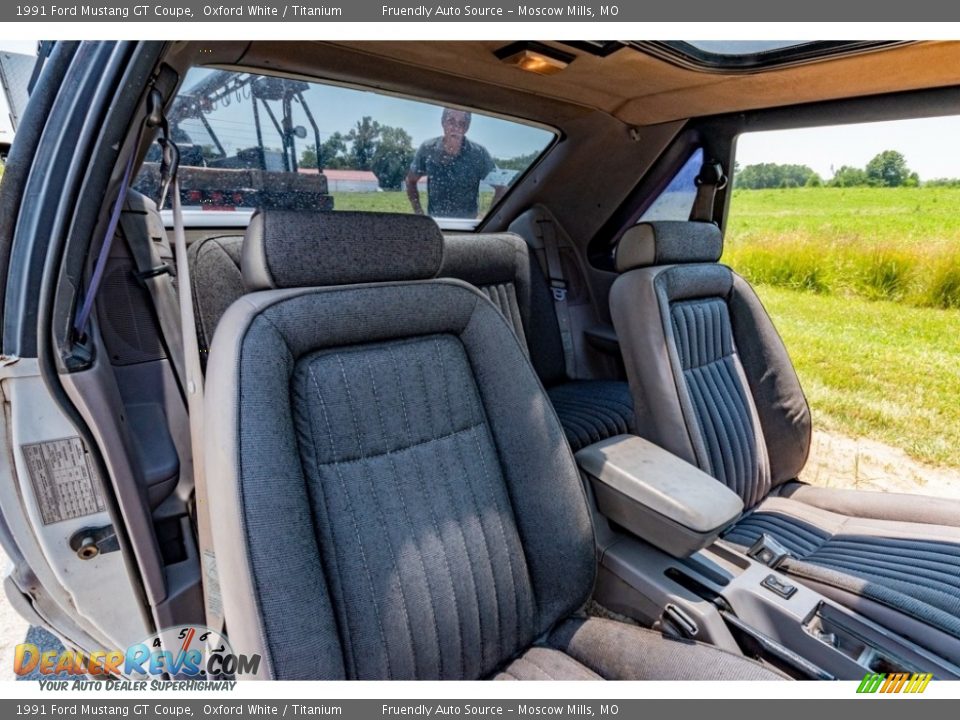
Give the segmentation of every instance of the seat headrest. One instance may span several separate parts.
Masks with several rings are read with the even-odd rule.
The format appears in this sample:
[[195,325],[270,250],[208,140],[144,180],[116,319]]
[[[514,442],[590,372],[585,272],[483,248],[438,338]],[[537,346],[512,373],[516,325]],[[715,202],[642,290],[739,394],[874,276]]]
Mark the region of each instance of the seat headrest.
[[342,211],[324,212],[276,210],[259,210],[252,216],[246,232],[241,257],[241,271],[248,291],[280,288],[311,287],[435,278],[441,264],[443,252],[443,235],[434,220],[422,215]]
[[636,268],[657,265],[704,262],[717,262],[722,254],[722,237],[720,229],[712,223],[691,221],[658,221],[638,224],[628,229],[622,236],[615,250],[615,268],[620,273]]

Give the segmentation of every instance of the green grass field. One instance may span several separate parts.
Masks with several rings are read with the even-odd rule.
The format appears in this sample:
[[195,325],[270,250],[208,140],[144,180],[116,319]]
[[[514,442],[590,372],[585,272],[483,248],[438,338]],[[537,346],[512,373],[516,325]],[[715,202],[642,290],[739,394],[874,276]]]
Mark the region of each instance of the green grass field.
[[957,214],[960,203],[960,188],[803,188],[776,190],[734,190],[727,235],[733,240],[765,240],[772,234],[793,239],[807,239],[826,244],[862,242],[867,244],[888,242],[910,246],[927,247],[960,243],[960,219]]
[[[412,211],[411,205],[404,191],[386,191],[371,193],[348,193],[338,192],[332,193],[334,200],[334,209],[339,210],[394,212],[406,213]],[[480,197],[480,211],[481,215],[489,210],[493,194],[492,192],[481,192]],[[427,209],[427,198],[425,192],[420,192],[422,208]]]
[[752,280],[786,343],[813,409],[816,426],[855,437],[864,436],[901,448],[918,460],[960,468],[960,231],[960,188],[852,188],[788,189],[734,192],[723,260]]
[[770,286],[757,286],[758,293],[786,344],[812,409],[816,428],[834,431],[853,437],[864,436],[903,449],[915,459],[960,468],[960,316],[960,311],[906,307],[899,303],[811,293]]
[[780,190],[736,191],[731,204],[730,221],[726,235],[724,261],[741,271],[751,282],[805,290],[896,301],[920,307],[960,308],[960,188],[804,188]]

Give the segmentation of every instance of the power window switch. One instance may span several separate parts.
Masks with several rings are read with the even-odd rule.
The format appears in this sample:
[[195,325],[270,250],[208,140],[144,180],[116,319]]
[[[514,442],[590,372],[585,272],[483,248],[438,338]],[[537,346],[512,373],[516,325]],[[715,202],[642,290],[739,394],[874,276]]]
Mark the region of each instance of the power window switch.
[[770,574],[760,583],[763,587],[785,599],[790,599],[797,591],[797,587],[785,581],[781,581],[776,575]]

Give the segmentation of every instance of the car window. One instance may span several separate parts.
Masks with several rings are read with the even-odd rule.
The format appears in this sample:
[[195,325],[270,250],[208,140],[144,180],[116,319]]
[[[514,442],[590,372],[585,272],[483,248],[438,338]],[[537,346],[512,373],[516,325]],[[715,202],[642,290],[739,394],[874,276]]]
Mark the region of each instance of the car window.
[[[329,210],[423,212],[436,217],[441,226],[471,230],[554,139],[554,132],[525,124],[428,103],[339,86],[240,72],[197,68],[189,72],[168,114],[171,135],[181,152],[181,189],[183,205],[208,211],[250,211],[257,207]],[[135,187],[155,198],[159,190],[159,147],[141,170]]]
[[645,222],[669,220],[688,220],[695,200],[697,191],[696,178],[703,164],[703,148],[697,148],[691,155],[667,186],[641,216],[637,222]]
[[957,496],[960,485],[960,407],[955,400],[960,390],[960,230],[956,209],[960,203],[960,155],[946,140],[960,132],[960,117],[950,116],[747,133],[739,137],[722,260],[752,283],[782,336],[809,400],[816,426],[811,454],[801,479],[833,487]]

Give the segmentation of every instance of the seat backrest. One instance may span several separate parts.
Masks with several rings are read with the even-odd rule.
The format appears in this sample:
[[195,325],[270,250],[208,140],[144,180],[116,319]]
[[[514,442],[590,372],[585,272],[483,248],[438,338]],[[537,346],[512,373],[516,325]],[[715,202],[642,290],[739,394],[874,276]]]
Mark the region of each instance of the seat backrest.
[[809,450],[811,426],[809,408],[784,345],[752,288],[745,280],[718,261],[722,251],[722,235],[714,224],[695,222],[659,222],[640,224],[626,232],[617,247],[616,262],[620,275],[611,287],[610,306],[634,400],[638,433],[716,477],[742,497],[747,508],[757,503],[776,485],[796,477],[804,465]]
[[[520,339],[542,381],[549,387],[565,378],[563,351],[555,314],[546,281],[526,242],[514,233],[452,234],[444,238],[443,264],[437,276],[460,279],[479,288],[503,314]],[[205,358],[217,324],[229,305],[246,292],[240,269],[242,236],[216,236],[203,239],[191,245],[189,255],[201,356]]]
[[443,238],[430,218],[373,214],[268,212],[253,217],[242,254],[244,280],[253,291],[234,303],[220,322],[209,358],[206,402],[208,407],[207,468],[215,548],[227,625],[233,646],[263,655],[261,676],[288,679],[481,678],[487,676],[588,599],[595,571],[592,527],[575,464],[553,410],[513,330],[486,296],[457,280],[431,280],[440,268]]
[[191,287],[201,361],[204,366],[216,327],[227,308],[246,292],[240,268],[240,257],[244,235],[216,235],[203,238],[191,244],[187,253],[190,266]]
[[543,383],[549,387],[565,379],[563,349],[555,312],[546,279],[527,242],[517,234],[508,232],[492,234],[446,235],[444,243],[444,258],[438,276],[460,279],[476,287],[487,296],[506,318],[528,351],[532,363]]

